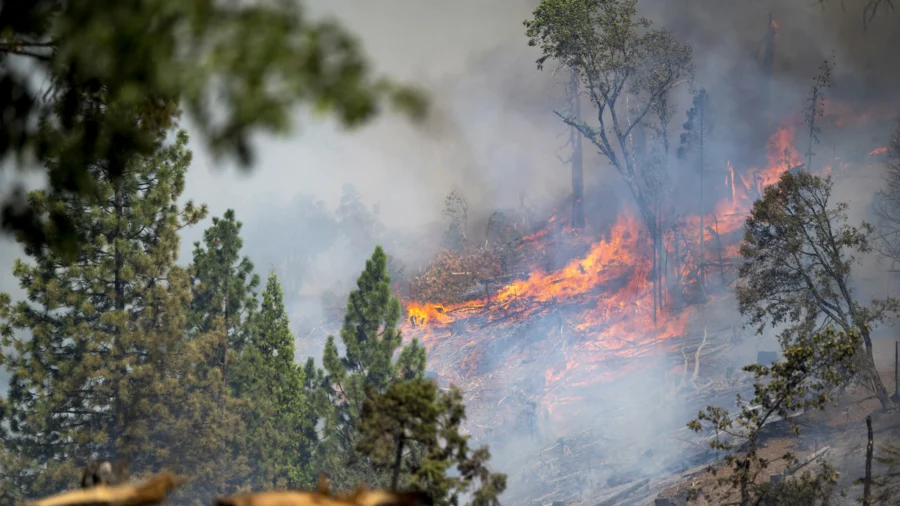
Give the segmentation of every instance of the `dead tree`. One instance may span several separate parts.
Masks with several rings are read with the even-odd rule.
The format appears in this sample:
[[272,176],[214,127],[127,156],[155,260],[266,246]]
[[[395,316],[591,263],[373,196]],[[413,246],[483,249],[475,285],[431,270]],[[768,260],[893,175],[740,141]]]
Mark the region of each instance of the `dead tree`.
[[867,433],[867,444],[865,468],[865,476],[863,482],[864,489],[862,502],[863,506],[870,506],[872,499],[871,493],[872,477],[872,465],[874,445],[871,415],[866,417]]

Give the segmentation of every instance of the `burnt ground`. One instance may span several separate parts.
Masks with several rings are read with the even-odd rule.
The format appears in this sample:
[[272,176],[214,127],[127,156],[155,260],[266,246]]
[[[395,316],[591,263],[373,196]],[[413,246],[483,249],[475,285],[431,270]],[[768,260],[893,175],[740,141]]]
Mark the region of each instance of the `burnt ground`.
[[[502,498],[504,504],[538,506],[589,504],[594,505],[684,505],[688,489],[701,489],[700,498],[690,504],[708,505],[727,504],[717,478],[706,471],[710,464],[715,466],[721,457],[708,449],[707,434],[697,435],[685,429],[684,425],[697,408],[711,404],[733,409],[735,392],[748,393],[747,377],[727,389],[722,368],[705,362],[701,374],[701,385],[709,382],[712,386],[695,391],[685,389],[678,393],[663,388],[660,392],[646,391],[627,400],[638,406],[655,405],[652,416],[634,417],[635,413],[647,413],[646,409],[633,409],[623,398],[609,403],[582,429],[553,431],[537,443],[523,435],[510,437],[516,426],[512,423],[499,421],[501,413],[517,403],[510,396],[499,403],[492,401],[490,409],[475,409],[471,427],[476,434],[479,424],[491,424],[507,443],[476,436],[476,440],[490,443],[495,466],[509,475],[510,488]],[[854,504],[862,489],[852,483],[864,474],[866,439],[865,416],[872,414],[876,448],[884,443],[900,444],[900,413],[882,413],[877,401],[860,389],[842,394],[838,404],[820,412],[807,412],[792,419],[801,426],[801,436],[794,437],[787,421],[775,421],[763,430],[761,455],[774,461],[760,479],[768,481],[773,474],[782,474],[786,463],[776,459],[788,449],[801,459],[827,446],[827,453],[797,471],[816,470],[824,459],[841,473],[832,505]],[[893,341],[876,342],[877,363],[885,381],[893,394]],[[875,463],[873,472],[877,476],[885,468]],[[658,498],[672,501],[657,503]],[[472,399],[477,406],[481,399]]]
[[[787,464],[777,458],[790,450],[799,460],[828,446],[826,453],[796,472],[800,474],[807,470],[817,471],[824,460],[841,473],[831,504],[839,506],[857,504],[863,488],[853,482],[864,476],[867,441],[866,416],[872,414],[876,458],[880,453],[879,446],[883,444],[900,445],[900,412],[883,412],[878,402],[860,388],[846,393],[838,399],[838,404],[819,412],[808,412],[794,419],[801,427],[800,436],[793,436],[786,421],[776,423],[764,430],[762,456],[773,462],[760,479],[768,481],[773,475],[782,474]],[[670,499],[672,505],[684,504],[687,491],[692,488],[701,490],[698,499],[690,503],[704,506],[727,503],[734,495],[724,497],[717,478],[702,467],[672,478],[678,482],[664,487],[659,494],[629,504],[651,505],[657,497]],[[883,379],[893,394],[894,387],[893,341],[875,342],[876,361]],[[877,476],[887,468],[876,461],[873,465],[873,475]],[[891,483],[894,490],[900,491],[900,477],[895,476]],[[719,473],[719,477],[727,475],[727,471]]]

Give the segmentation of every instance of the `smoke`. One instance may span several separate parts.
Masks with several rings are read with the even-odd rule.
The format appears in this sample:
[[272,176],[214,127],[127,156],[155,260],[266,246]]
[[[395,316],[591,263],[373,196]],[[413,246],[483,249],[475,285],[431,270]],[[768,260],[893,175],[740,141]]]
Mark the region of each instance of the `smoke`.
[[[387,114],[361,131],[343,132],[331,122],[298,111],[301,128],[291,139],[258,139],[258,163],[251,174],[218,164],[194,141],[195,163],[188,175],[186,197],[207,204],[215,217],[232,207],[244,224],[245,250],[261,272],[273,267],[282,280],[302,354],[320,358],[323,333],[329,302],[344,297],[376,244],[383,244],[396,261],[391,267],[413,270],[437,251],[444,195],[457,186],[467,198],[473,230],[495,209],[517,208],[523,200],[537,209],[564,204],[570,189],[570,175],[557,156],[567,131],[552,111],[561,106],[563,76],[535,69],[536,50],[527,47],[522,21],[529,17],[538,0],[458,0],[454,2],[315,0],[308,2],[314,15],[336,17],[358,35],[376,70],[423,87],[433,100],[433,115],[421,126]],[[694,49],[698,85],[707,87],[720,124],[716,151],[711,154],[710,177],[724,176],[726,159],[750,165],[759,161],[758,135],[769,135],[754,115],[761,87],[768,85],[758,64],[770,13],[779,25],[771,86],[771,110],[798,115],[820,62],[833,57],[837,65],[831,95],[834,103],[850,104],[842,115],[895,106],[900,63],[891,52],[900,42],[895,19],[887,14],[863,31],[860,8],[849,2],[845,13],[837,0],[827,0],[824,10],[815,0],[745,0],[741,2],[642,0],[639,7],[655,26],[668,28]],[[689,413],[668,398],[660,385],[672,382],[664,376],[675,364],[657,362],[642,369],[651,372],[593,391],[576,418],[563,427],[549,424],[538,442],[523,436],[496,439],[493,454],[499,470],[568,432],[573,427],[604,423],[622,451],[643,452],[642,444],[666,448],[646,437],[685,423]],[[588,222],[608,219],[632,202],[615,171],[585,143]],[[878,182],[871,165],[865,176],[844,181],[834,199],[851,202],[851,222],[864,218]],[[846,158],[861,145],[877,142],[879,131],[875,128],[854,138],[834,138],[824,130],[820,159]],[[360,192],[354,208],[368,226],[357,229],[340,224],[344,184],[351,183]],[[696,210],[696,174],[686,169],[675,176],[680,210]],[[204,224],[187,231],[182,240],[182,263],[190,260],[191,243],[200,238]],[[678,134],[690,97],[681,92],[672,128]],[[743,349],[732,358],[738,366],[755,358],[755,349]],[[867,266],[863,287],[876,287],[879,270]],[[6,268],[0,278],[4,291],[15,285]],[[733,307],[711,315],[721,319],[736,319]],[[495,389],[508,392],[517,385],[496,380]],[[16,255],[3,246],[4,266]],[[509,433],[508,427],[497,427],[495,433]]]
[[[461,1],[446,3],[394,0],[372,3],[344,0],[319,0],[309,3],[317,15],[336,17],[358,34],[376,69],[423,87],[432,98],[433,114],[423,126],[388,115],[361,131],[342,132],[332,124],[300,115],[307,128],[291,141],[262,141],[259,165],[249,180],[227,173],[209,176],[203,168],[194,168],[187,193],[210,204],[215,215],[235,206],[248,234],[247,251],[260,268],[274,267],[285,282],[302,354],[320,358],[320,340],[328,310],[321,292],[340,302],[377,242],[411,271],[428,260],[439,247],[443,199],[454,186],[460,189],[470,206],[470,226],[477,236],[485,218],[496,209],[517,208],[522,200],[539,209],[563,204],[570,191],[569,172],[557,157],[566,129],[552,111],[561,107],[563,76],[535,70],[536,50],[527,47],[522,24],[537,4],[536,0]],[[657,26],[669,29],[694,48],[698,85],[707,88],[719,124],[707,174],[708,180],[724,178],[726,159],[742,168],[766,162],[762,145],[771,132],[760,113],[760,89],[767,88],[776,120],[799,116],[817,68],[826,59],[836,63],[828,112],[850,117],[893,102],[900,64],[888,53],[900,41],[889,17],[878,20],[863,32],[860,9],[844,12],[836,0],[822,7],[812,0],[731,2],[642,0],[639,7]],[[676,460],[678,450],[655,436],[682,426],[697,407],[678,403],[664,386],[675,382],[668,375],[677,365],[659,359],[622,381],[582,393],[579,409],[564,423],[539,421],[541,437],[535,440],[502,424],[488,437],[497,468],[512,473],[541,448],[581,427],[603,426],[607,439],[604,451],[638,456],[652,446],[658,463]],[[585,144],[588,222],[605,222],[633,203],[615,171]],[[335,220],[345,182],[354,184],[369,211],[377,204],[381,232],[358,240],[342,231]],[[851,202],[851,222],[864,218],[878,181],[871,169],[865,177],[842,181],[834,199]],[[862,145],[877,141],[877,127],[870,133],[837,137],[826,127],[817,159],[847,158]],[[679,166],[673,194],[680,212],[697,213],[696,172]],[[747,341],[726,355],[736,369],[755,360],[757,350],[775,349],[772,335]],[[772,79],[766,78],[760,64],[770,12],[780,28],[776,37]],[[732,302],[706,311],[701,319],[739,320]],[[672,124],[673,140],[677,138],[690,98],[682,89]],[[487,362],[501,365],[510,352],[499,344],[489,348]],[[520,383],[494,375],[491,389],[512,393]],[[527,406],[508,399],[501,407],[512,417]],[[594,476],[602,485],[614,471],[597,469]],[[487,413],[470,423],[487,424],[499,413]],[[648,474],[668,472],[636,461]],[[512,489],[525,485],[518,476],[511,483]],[[533,327],[531,337],[547,332]],[[710,211],[715,199],[704,202]]]

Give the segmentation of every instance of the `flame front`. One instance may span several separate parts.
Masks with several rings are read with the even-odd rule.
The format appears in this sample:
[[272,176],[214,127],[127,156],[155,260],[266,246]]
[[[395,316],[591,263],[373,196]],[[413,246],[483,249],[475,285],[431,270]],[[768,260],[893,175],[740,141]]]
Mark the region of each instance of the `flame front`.
[[[430,354],[431,366],[449,378],[466,379],[483,373],[477,353],[490,353],[476,341],[491,341],[492,327],[502,321],[530,321],[557,316],[561,326],[568,321],[571,336],[560,331],[554,338],[565,341],[552,348],[560,355],[543,373],[544,393],[548,394],[560,388],[586,386],[618,377],[630,368],[629,361],[677,351],[677,340],[672,339],[686,334],[692,315],[690,307],[673,312],[669,306],[667,290],[660,290],[654,319],[653,247],[643,224],[631,211],[619,215],[607,234],[587,247],[586,253],[570,261],[560,269],[549,272],[535,265],[526,278],[509,282],[491,295],[455,304],[406,302],[408,318],[404,328],[405,336],[419,338],[430,350],[443,344],[466,356],[457,369],[449,370]],[[702,258],[695,258],[692,265],[683,265],[679,274],[685,276],[701,262],[706,263],[725,257],[737,258],[740,232],[752,202],[761,196],[765,187],[776,182],[783,172],[803,164],[803,159],[794,147],[793,125],[784,124],[770,137],[767,144],[767,164],[764,168],[738,171],[728,162],[721,194],[726,195],[703,220],[703,240],[707,246]],[[677,237],[693,251],[699,251],[700,216],[684,216],[684,237]],[[540,248],[553,229],[549,227],[524,238],[526,248]],[[524,361],[524,351],[511,354],[493,368],[513,368]],[[561,393],[554,396],[546,395],[543,402],[551,413],[571,395]],[[675,237],[670,230],[663,238],[663,254],[667,261],[674,253]],[[567,231],[572,235],[571,241],[588,240]]]

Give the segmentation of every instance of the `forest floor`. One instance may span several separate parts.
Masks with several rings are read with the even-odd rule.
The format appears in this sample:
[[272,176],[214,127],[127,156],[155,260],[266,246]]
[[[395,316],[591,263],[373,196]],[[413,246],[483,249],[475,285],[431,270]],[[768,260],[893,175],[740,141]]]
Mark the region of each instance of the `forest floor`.
[[[823,411],[808,412],[794,419],[799,424],[801,432],[799,436],[792,435],[788,422],[783,421],[766,428],[763,432],[761,456],[773,462],[759,479],[767,482],[785,470],[786,463],[778,458],[789,450],[800,460],[827,446],[826,453],[796,472],[821,470],[821,462],[826,461],[840,473],[837,485],[831,504],[840,505],[859,504],[858,498],[862,496],[862,486],[853,483],[864,475],[867,441],[866,416],[872,415],[876,458],[881,453],[879,447],[884,444],[900,445],[900,411],[883,412],[878,402],[866,391],[857,389],[840,396],[837,407],[832,405]],[[670,505],[683,505],[689,489],[701,490],[698,498],[690,503],[700,506],[726,504],[734,500],[735,494],[723,496],[719,478],[727,475],[727,469],[713,477],[705,467],[669,478],[678,482],[664,487],[659,494],[633,503],[625,502],[619,504],[651,505],[657,497],[670,499]],[[882,377],[890,392],[894,393],[894,343],[891,339],[874,342],[876,362]],[[877,476],[884,471],[884,466],[874,462],[873,475]],[[900,486],[900,480],[896,476],[891,485],[896,494]]]
[[[596,419],[581,430],[558,431],[536,449],[534,443],[520,436],[497,446],[491,441],[492,453],[496,453],[498,469],[509,474],[510,488],[502,498],[504,504],[535,506],[585,505],[600,506],[627,505],[685,505],[689,489],[700,490],[700,495],[691,504],[712,505],[729,504],[728,485],[723,486],[717,481],[729,472],[708,448],[707,434],[694,434],[683,427],[689,417],[684,413],[707,403],[732,409],[736,391],[746,394],[750,385],[745,377],[739,384],[714,394],[707,388],[697,392],[682,389],[681,394],[658,396],[648,391],[636,396],[634,388],[615,386],[630,391],[635,405],[645,406],[650,398],[656,399],[649,417],[647,408],[631,412],[645,415],[636,417],[629,413],[629,407],[620,400],[596,413]],[[763,430],[761,455],[772,462],[759,478],[766,482],[783,471],[787,464],[777,458],[788,450],[801,459],[827,447],[824,454],[795,472],[794,476],[819,469],[825,460],[840,473],[832,504],[841,505],[857,504],[862,487],[853,483],[864,475],[867,438],[865,417],[872,414],[876,457],[881,453],[879,447],[884,444],[900,445],[900,412],[881,412],[878,402],[862,389],[851,389],[839,397],[837,406],[830,406],[823,411],[807,412],[793,418],[801,428],[800,436],[794,436],[787,420],[772,422]],[[876,363],[885,383],[894,392],[893,339],[875,342]],[[705,380],[714,385],[728,384],[719,367],[711,366],[703,368]],[[872,474],[884,473],[885,467],[875,462]],[[721,470],[716,477],[707,472],[710,464]],[[900,479],[895,478],[893,488],[900,493]],[[508,425],[504,431],[508,435],[513,428]]]

